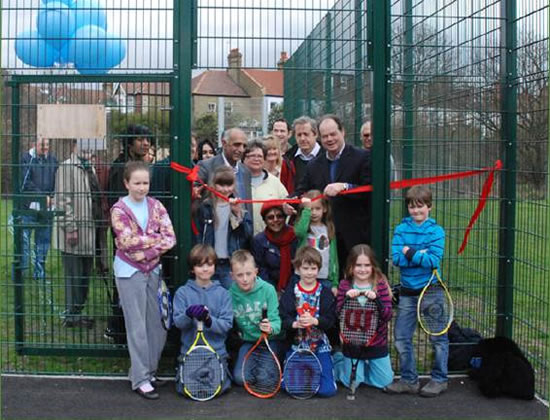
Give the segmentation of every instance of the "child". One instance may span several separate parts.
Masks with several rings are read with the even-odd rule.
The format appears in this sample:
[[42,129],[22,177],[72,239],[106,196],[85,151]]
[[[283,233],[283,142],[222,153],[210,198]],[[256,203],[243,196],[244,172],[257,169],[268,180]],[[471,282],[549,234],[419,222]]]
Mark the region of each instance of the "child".
[[232,167],[222,166],[216,169],[213,174],[211,186],[224,197],[231,198],[228,202],[212,194],[211,198],[205,199],[200,205],[195,222],[198,232],[195,238],[195,243],[208,244],[214,248],[217,256],[215,279],[219,281],[224,288],[229,289],[232,283],[230,274],[229,259],[233,252],[239,249],[248,247],[253,232],[251,217],[241,205],[234,202],[233,193],[235,189],[235,175]]
[[322,266],[322,256],[314,247],[306,246],[298,249],[293,264],[299,275],[300,279],[293,287],[287,287],[280,300],[280,313],[283,327],[287,334],[287,341],[293,344],[287,354],[288,358],[296,349],[300,339],[299,334],[303,335],[310,347],[316,354],[321,364],[322,370],[320,386],[317,395],[324,397],[329,397],[335,395],[337,388],[333,375],[333,367],[331,355],[331,347],[326,333],[336,322],[335,309],[335,300],[331,290],[318,281],[317,277]]
[[312,246],[319,251],[322,257],[322,267],[320,268],[318,280],[336,296],[338,290],[339,274],[339,270],[337,246],[334,227],[329,200],[325,197],[312,203],[311,199],[322,194],[317,190],[312,190],[303,195],[302,202],[302,209],[298,219],[294,227],[296,235],[299,241],[298,247],[302,247],[308,245]]
[[[238,250],[231,256],[231,275],[235,283],[231,287],[229,291],[232,299],[234,320],[244,343],[240,347],[233,371],[234,382],[238,385],[243,386],[242,369],[244,357],[263,332],[267,333],[271,336],[276,336],[281,331],[281,321],[279,315],[277,295],[274,287],[257,276],[258,269],[250,252],[245,250]],[[277,341],[270,340],[271,349],[277,354],[278,346]],[[263,307],[267,307],[268,319],[261,319]]]
[[129,194],[119,199],[111,208],[111,221],[117,250],[113,266],[119,295],[125,321],[127,341],[131,360],[129,376],[133,390],[146,399],[159,399],[154,387],[164,383],[154,377],[166,339],[166,332],[162,326],[157,297],[159,282],[159,266],[160,256],[173,247],[176,242],[174,231],[166,209],[158,200],[147,196],[149,190],[150,174],[148,165],[141,161],[132,161],[127,163],[123,174],[124,184]]
[[[345,278],[340,282],[337,299],[337,312],[340,313],[345,301],[346,297],[359,299],[359,305],[367,299],[374,300],[379,310],[379,326],[376,333],[376,337],[366,351],[367,360],[360,360],[357,366],[356,379],[357,384],[363,383],[381,389],[390,384],[393,378],[393,373],[388,348],[388,323],[392,315],[392,301],[391,290],[385,276],[381,271],[371,248],[364,244],[358,244],[352,248],[348,256],[345,271]],[[340,353],[336,353],[335,358],[335,375],[338,381],[342,382],[346,387],[350,387],[351,360]],[[366,292],[366,296],[360,296],[360,292]]]
[[[415,186],[408,190],[406,196],[406,203],[410,216],[403,219],[401,223],[396,227],[392,243],[392,259],[394,265],[400,267],[401,275],[401,290],[397,318],[395,326],[395,345],[400,357],[401,380],[393,383],[384,390],[390,393],[418,393],[419,385],[412,339],[417,323],[417,302],[422,289],[430,278],[434,269],[439,269],[441,260],[443,256],[445,236],[444,230],[429,216],[432,206],[432,194],[428,187],[422,186]],[[431,380],[420,391],[421,396],[434,397],[447,390],[447,381],[448,339],[447,334],[429,337],[435,354],[434,363],[431,374]]]
[[[196,325],[197,321],[203,321],[205,338],[220,357],[227,372],[227,351],[225,345],[225,341],[233,323],[233,313],[230,293],[217,282],[213,283],[211,279],[215,271],[216,255],[214,249],[210,245],[197,244],[191,250],[189,256],[189,265],[195,276],[195,280],[190,280],[176,291],[174,299],[174,310],[173,317],[175,325],[181,330],[181,355],[185,356],[196,336],[197,330]],[[222,387],[222,393],[230,387],[230,378],[226,375],[226,379]]]

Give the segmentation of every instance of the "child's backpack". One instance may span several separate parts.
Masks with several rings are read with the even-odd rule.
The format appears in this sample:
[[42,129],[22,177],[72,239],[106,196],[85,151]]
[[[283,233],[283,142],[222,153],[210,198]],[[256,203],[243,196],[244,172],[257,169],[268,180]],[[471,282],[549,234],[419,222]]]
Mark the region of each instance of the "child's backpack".
[[533,399],[535,392],[534,386],[535,380],[533,367],[513,340],[505,337],[496,337],[481,340],[474,351],[470,373],[470,377],[478,382],[479,388],[483,395],[493,398],[503,395],[523,399]]
[[467,371],[470,367],[470,361],[477,345],[482,338],[481,334],[476,330],[469,328],[463,328],[455,321],[453,321],[448,332],[449,346],[448,367],[449,371]]

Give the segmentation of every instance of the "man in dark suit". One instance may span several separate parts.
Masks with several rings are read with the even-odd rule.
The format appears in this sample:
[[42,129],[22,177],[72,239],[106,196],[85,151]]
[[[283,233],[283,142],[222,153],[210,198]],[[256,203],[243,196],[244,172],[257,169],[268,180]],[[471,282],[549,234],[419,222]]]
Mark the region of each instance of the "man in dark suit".
[[[247,142],[247,136],[241,129],[235,128],[231,128],[226,131],[222,139],[222,153],[219,154],[209,159],[198,162],[199,170],[198,175],[201,180],[208,183],[216,168],[223,165],[233,168],[236,178],[236,185],[235,194],[238,198],[247,199],[251,199],[251,184],[250,173],[246,166],[241,162]],[[246,204],[245,207],[252,218],[252,204]]]
[[337,237],[340,268],[345,266],[345,261],[350,250],[355,245],[361,243],[370,243],[370,193],[343,195],[337,195],[343,191],[358,186],[370,184],[371,180],[370,171],[370,151],[360,149],[345,143],[345,131],[339,118],[334,115],[324,115],[319,121],[317,126],[322,145],[325,151],[321,153],[307,165],[305,174],[296,191],[300,195],[312,189],[318,189],[330,198]]

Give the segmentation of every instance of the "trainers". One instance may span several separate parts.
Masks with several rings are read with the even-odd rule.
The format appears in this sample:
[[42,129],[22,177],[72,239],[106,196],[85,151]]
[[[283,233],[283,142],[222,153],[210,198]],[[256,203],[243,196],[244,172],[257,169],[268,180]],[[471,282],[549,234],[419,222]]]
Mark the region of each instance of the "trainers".
[[419,387],[419,382],[413,384],[400,380],[399,381],[395,381],[391,384],[384,388],[384,392],[392,394],[404,394],[402,393],[414,394],[418,393]]
[[446,391],[448,387],[448,383],[446,382],[437,382],[433,380],[430,380],[420,391],[420,395],[424,397],[435,397],[442,393]]

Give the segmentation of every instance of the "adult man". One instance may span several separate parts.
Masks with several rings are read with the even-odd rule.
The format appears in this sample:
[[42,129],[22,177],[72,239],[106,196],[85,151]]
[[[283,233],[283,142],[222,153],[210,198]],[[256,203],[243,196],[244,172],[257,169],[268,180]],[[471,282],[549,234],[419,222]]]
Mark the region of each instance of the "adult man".
[[[371,132],[371,121],[366,121],[361,128],[361,135],[363,146],[363,148],[370,151],[373,144],[373,140]],[[390,162],[391,174],[390,181],[394,181],[397,180],[397,173],[393,156],[390,152]]]
[[272,130],[272,134],[280,141],[281,151],[283,155],[288,151],[289,145],[289,140],[292,135],[292,131],[289,123],[285,119],[281,118],[276,120],[273,124]]
[[[109,209],[122,196],[127,194],[123,176],[125,164],[129,161],[143,160],[147,154],[152,141],[152,133],[148,126],[140,125],[135,125],[131,124],[127,128],[122,141],[124,147],[120,154],[113,162],[109,171],[108,186],[109,195],[108,200]],[[105,331],[105,337],[113,340],[118,344],[123,344],[126,338],[123,315],[120,307],[118,303],[118,293],[116,287],[115,280],[113,277],[113,284],[110,295],[112,307],[112,315],[108,320],[108,325]],[[113,253],[116,248],[113,244]]]
[[339,118],[334,115],[325,115],[320,119],[317,127],[325,152],[320,154],[307,165],[305,175],[297,190],[298,195],[312,189],[320,190],[330,198],[336,230],[340,266],[344,267],[349,250],[355,245],[361,243],[370,243],[370,194],[362,194],[338,195],[342,191],[357,186],[370,184],[370,153],[345,143],[345,131]]
[[100,185],[90,158],[95,150],[94,144],[81,139],[79,143],[74,142],[73,151],[68,159],[64,161],[57,173],[56,182],[56,208],[62,212],[56,217],[53,246],[61,252],[65,282],[65,310],[63,316],[63,326],[68,327],[78,327],[93,328],[94,320],[81,315],[87,299],[89,282],[92,272],[96,247],[97,228],[104,216],[101,204]]
[[142,125],[135,125],[131,124],[127,128],[122,141],[124,146],[122,151],[113,162],[110,169],[108,182],[109,200],[109,209],[118,199],[118,198],[127,194],[123,179],[124,167],[127,161],[144,160],[152,143],[152,133],[149,127]]
[[20,218],[23,226],[22,261],[22,270],[30,268],[31,250],[31,236],[34,231],[34,263],[33,278],[39,282],[41,295],[45,292],[44,299],[50,305],[52,304],[53,294],[45,273],[47,255],[50,247],[52,228],[52,219],[47,212],[52,208],[55,186],[55,179],[58,168],[58,162],[55,156],[49,152],[50,148],[49,139],[38,138],[34,146],[21,158],[22,168],[21,188],[22,198],[20,205],[23,210],[34,210],[34,214],[25,214]]
[[[236,195],[238,198],[251,199],[251,185],[250,172],[241,162],[245,148],[247,144],[247,136],[240,128],[231,128],[226,131],[222,139],[222,153],[219,154],[209,159],[198,162],[199,169],[198,176],[203,182],[208,183],[215,170],[218,166],[225,165],[233,168],[236,178]],[[244,206],[251,216],[252,214],[252,207],[250,203]]]
[[284,156],[293,162],[295,169],[295,185],[299,185],[305,174],[306,165],[317,156],[322,149],[317,140],[318,135],[316,121],[308,116],[302,116],[294,120],[293,125],[293,130],[297,143],[289,149]]

